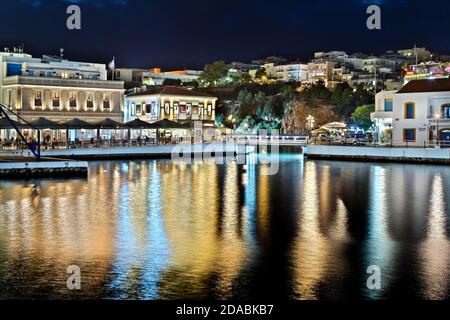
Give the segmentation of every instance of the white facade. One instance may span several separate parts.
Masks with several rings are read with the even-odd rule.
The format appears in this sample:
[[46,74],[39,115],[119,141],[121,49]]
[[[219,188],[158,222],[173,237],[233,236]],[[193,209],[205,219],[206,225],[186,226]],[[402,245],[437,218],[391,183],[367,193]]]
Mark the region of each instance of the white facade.
[[[381,133],[386,130],[386,126],[392,123],[392,145],[397,146],[426,147],[444,141],[450,142],[450,79],[437,79],[435,80],[414,80],[397,92],[381,92],[376,95],[376,112],[372,115],[372,119],[375,123],[377,128],[376,132]],[[392,111],[386,110],[386,105],[389,105],[389,101],[392,101]],[[378,140],[382,140],[380,136]]]
[[111,118],[117,121],[122,121],[124,93],[124,83],[117,81],[107,81],[106,65],[100,64],[69,61],[58,57],[46,56],[42,58],[34,58],[28,54],[3,52],[0,55],[0,99],[4,105],[16,111],[29,122],[41,117],[45,117],[53,121],[64,121],[76,118],[94,122],[100,121],[106,118]]
[[375,125],[375,137],[379,143],[391,145],[392,144],[393,132],[393,120],[394,116],[393,107],[394,95],[396,91],[382,91],[376,95],[375,100],[375,112],[370,116]]
[[187,121],[194,121],[215,122],[216,114],[216,106],[217,98],[206,95],[202,93],[196,93],[192,91],[174,87],[165,87],[147,91],[136,91],[127,95],[125,103],[125,121],[127,122],[138,118],[144,121],[153,122],[163,119],[167,119],[180,122]]
[[295,63],[291,64],[274,66],[273,69],[274,76],[278,81],[289,82],[300,82],[307,81],[309,72],[308,71],[308,65],[306,64]]

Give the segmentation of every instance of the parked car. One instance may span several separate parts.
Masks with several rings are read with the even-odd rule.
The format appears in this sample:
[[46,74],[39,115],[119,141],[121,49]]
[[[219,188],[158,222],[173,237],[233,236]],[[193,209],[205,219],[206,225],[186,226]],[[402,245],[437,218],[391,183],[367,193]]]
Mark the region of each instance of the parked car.
[[348,135],[341,137],[336,141],[339,142],[343,145],[352,145],[356,146],[361,145],[365,145],[369,143],[369,139],[364,135],[357,135],[353,136]]

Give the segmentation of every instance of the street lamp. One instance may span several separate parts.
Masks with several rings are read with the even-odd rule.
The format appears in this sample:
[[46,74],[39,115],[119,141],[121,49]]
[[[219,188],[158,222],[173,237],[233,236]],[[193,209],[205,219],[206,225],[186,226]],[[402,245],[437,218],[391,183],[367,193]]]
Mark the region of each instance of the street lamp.
[[312,115],[309,115],[306,119],[308,124],[309,129],[311,130],[309,131],[312,131],[314,127],[315,119]]

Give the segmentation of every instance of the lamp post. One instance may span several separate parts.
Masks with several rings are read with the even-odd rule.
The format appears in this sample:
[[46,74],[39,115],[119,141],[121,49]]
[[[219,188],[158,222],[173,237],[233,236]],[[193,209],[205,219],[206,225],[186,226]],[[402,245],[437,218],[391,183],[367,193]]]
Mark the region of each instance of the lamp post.
[[435,116],[436,122],[437,134],[436,136],[437,146],[439,145],[440,141],[439,124],[440,116],[441,116],[440,113],[436,113]]
[[315,118],[311,115],[310,115],[306,118],[308,126],[310,130],[311,133],[313,129],[314,128]]

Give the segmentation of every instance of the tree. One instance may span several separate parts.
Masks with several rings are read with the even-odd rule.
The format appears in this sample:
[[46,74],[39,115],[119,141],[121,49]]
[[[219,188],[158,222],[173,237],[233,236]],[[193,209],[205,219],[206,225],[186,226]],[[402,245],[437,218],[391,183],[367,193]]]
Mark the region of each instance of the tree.
[[337,121],[339,117],[333,110],[333,106],[323,103],[317,104],[313,106],[305,100],[296,100],[292,102],[292,106],[283,118],[282,129],[284,133],[291,134],[307,133],[309,129],[307,122],[307,118],[310,114],[314,117],[315,121],[315,127],[319,127],[331,122]]
[[370,129],[372,125],[372,121],[370,117],[371,113],[375,112],[375,105],[373,104],[368,104],[366,105],[362,105],[356,108],[352,115],[352,120],[362,128],[366,130]]
[[241,84],[239,85],[247,84],[252,82],[252,78],[249,73],[242,73],[237,76],[236,76],[234,80],[236,84]]
[[318,81],[317,83],[308,85],[302,90],[301,94],[305,99],[312,100],[319,100],[326,101],[330,100],[331,92],[325,87],[325,83],[322,81]]
[[220,60],[221,61],[216,61],[211,64],[206,64],[203,72],[199,80],[205,86],[215,86],[219,84],[224,81],[228,74],[228,68],[224,61]]
[[288,103],[295,99],[297,95],[297,91],[295,89],[292,85],[285,85],[281,90],[281,95],[285,102]]
[[255,75],[255,79],[260,80],[264,82],[266,82],[268,78],[268,76],[265,68],[263,67],[256,71]]

